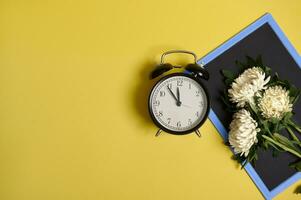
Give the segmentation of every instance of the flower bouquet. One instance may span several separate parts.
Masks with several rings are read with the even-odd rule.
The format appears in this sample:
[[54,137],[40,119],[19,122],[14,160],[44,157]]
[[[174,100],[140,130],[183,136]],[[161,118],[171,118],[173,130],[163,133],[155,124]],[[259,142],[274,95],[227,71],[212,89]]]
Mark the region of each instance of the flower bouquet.
[[[258,158],[257,154],[259,149],[272,149],[274,156],[281,152],[287,152],[294,155],[299,159],[294,163],[288,163],[288,165],[301,172],[301,142],[299,138],[295,133],[297,132],[301,133],[301,127],[296,124],[293,119],[293,107],[300,95],[301,91],[293,85],[288,80],[281,80],[277,73],[272,73],[271,69],[263,64],[260,55],[255,60],[247,55],[247,63],[237,62],[236,63],[240,69],[238,75],[228,70],[222,70],[225,84],[227,88],[225,91],[222,99],[226,106],[228,111],[233,113],[233,119],[229,126],[229,139],[228,144],[234,149],[235,157],[243,166],[248,162],[254,163]],[[288,136],[281,134],[284,130],[288,131]]]

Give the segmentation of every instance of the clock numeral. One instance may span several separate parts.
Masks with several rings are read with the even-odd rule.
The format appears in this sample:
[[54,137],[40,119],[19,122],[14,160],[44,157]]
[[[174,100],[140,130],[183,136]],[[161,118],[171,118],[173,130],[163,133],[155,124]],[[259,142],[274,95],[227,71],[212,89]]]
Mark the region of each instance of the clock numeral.
[[196,92],[196,95],[197,97],[200,96],[200,92],[201,93],[198,89]]
[[178,121],[177,123],[177,127],[181,127],[181,121]]
[[183,86],[183,80],[177,80],[177,86]]
[[192,124],[192,120],[190,119],[188,119],[188,125],[191,125]]
[[158,100],[157,99],[154,103],[154,106],[159,106],[160,105],[160,101]]
[[165,91],[160,91],[160,97],[164,97],[165,95]]
[[204,106],[204,102],[202,101],[200,101],[199,104],[200,107],[203,107]]
[[171,122],[171,118],[167,118],[167,123],[170,124]]
[[172,83],[168,83],[170,84],[167,84],[167,87],[171,89],[172,89]]
[[159,117],[162,117],[163,115],[163,111],[159,111]]
[[188,88],[191,89],[191,84],[190,82]]
[[196,115],[198,118],[200,114],[197,110]]

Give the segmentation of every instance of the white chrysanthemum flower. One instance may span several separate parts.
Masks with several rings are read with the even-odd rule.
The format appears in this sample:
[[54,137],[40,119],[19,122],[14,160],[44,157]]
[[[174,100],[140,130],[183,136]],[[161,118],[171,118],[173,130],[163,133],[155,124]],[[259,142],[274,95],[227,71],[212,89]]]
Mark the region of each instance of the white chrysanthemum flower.
[[290,99],[289,94],[287,90],[280,86],[273,86],[271,87],[270,87],[264,92],[262,97],[259,101],[259,105],[258,105],[261,111],[263,116],[268,119],[275,118],[281,120],[285,113],[293,111],[292,110],[292,104],[290,103]]
[[265,89],[266,89],[265,85],[269,82],[270,78],[270,77],[265,78],[265,74],[264,72],[261,68],[257,67],[253,67],[244,71],[239,77],[235,79],[231,86],[231,87],[228,91],[230,99],[231,102],[236,103],[237,103],[237,107],[244,107],[246,103],[254,104],[254,97],[255,95],[259,95],[258,91]]
[[230,122],[229,141],[230,144],[234,149],[235,154],[240,153],[240,155],[244,155],[246,157],[249,153],[249,151],[253,144],[257,143],[258,142],[257,138],[257,134],[260,130],[257,126],[257,125],[256,121],[252,118],[250,113],[246,110],[242,109],[233,115],[233,119],[231,123]]

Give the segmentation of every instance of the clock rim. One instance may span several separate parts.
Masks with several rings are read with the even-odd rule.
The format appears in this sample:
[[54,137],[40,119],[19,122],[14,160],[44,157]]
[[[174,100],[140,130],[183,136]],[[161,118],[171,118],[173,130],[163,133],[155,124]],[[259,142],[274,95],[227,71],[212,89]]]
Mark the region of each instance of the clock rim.
[[[206,87],[201,81],[199,78],[197,78],[190,74],[188,74],[181,72],[176,72],[178,73],[173,73],[165,76],[160,79],[155,83],[150,92],[148,99],[148,107],[149,113],[152,119],[156,126],[165,132],[176,135],[184,135],[189,134],[199,129],[204,123],[207,119],[209,114],[210,108],[210,98],[209,93]],[[182,131],[174,131],[167,128],[160,124],[157,119],[156,119],[152,110],[151,100],[151,96],[153,92],[157,85],[161,83],[167,79],[172,77],[175,76],[182,76],[190,78],[197,82],[203,89],[205,93],[207,101],[207,108],[203,118],[196,126],[188,130]]]

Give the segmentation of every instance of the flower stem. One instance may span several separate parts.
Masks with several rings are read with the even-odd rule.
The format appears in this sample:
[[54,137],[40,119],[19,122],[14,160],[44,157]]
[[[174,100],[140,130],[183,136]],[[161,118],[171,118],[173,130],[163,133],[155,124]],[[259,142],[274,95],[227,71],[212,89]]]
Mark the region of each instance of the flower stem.
[[260,114],[259,114],[257,109],[256,106],[251,103],[249,103],[249,105],[251,109],[255,114],[257,117],[260,117]]
[[300,128],[297,124],[296,126],[296,123],[291,120],[289,120],[289,125],[290,125],[300,133],[301,133],[301,126]]
[[262,135],[262,137],[269,141],[278,146],[284,150],[293,154],[300,158],[301,158],[301,154],[298,152],[280,143],[265,135]]
[[298,142],[298,145],[301,146],[300,140],[298,138],[294,133],[290,127],[286,127],[287,129],[287,130],[293,139],[294,141]]
[[301,133],[301,128],[297,127],[299,126],[294,126],[295,129],[300,133]]

